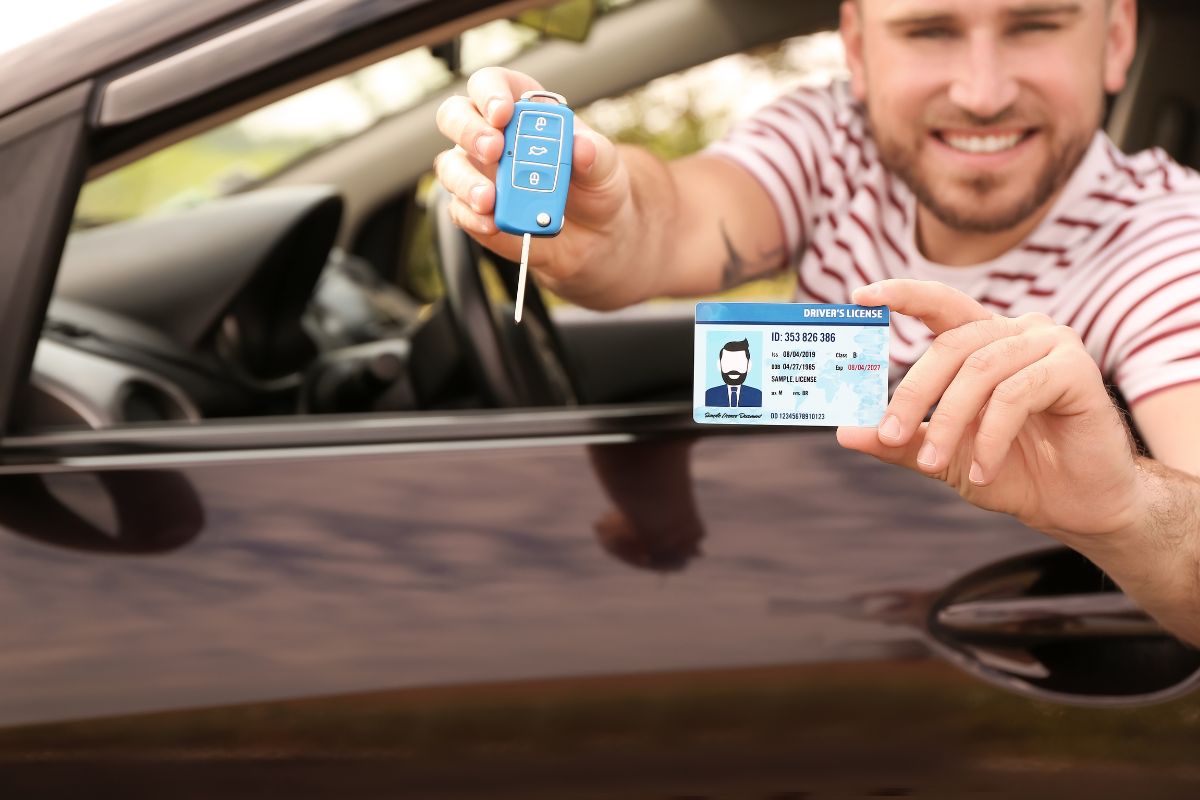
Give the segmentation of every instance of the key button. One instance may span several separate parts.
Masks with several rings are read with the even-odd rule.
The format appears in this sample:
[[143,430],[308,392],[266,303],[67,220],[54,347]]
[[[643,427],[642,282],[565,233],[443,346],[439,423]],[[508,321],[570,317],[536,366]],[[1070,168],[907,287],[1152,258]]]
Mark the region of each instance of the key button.
[[514,165],[513,185],[519,188],[540,191],[551,192],[555,187],[556,170],[552,167],[517,161]]
[[517,138],[515,147],[517,160],[543,164],[551,166],[557,166],[559,153],[559,142],[555,139],[548,139],[519,135]]
[[531,111],[522,111],[518,124],[518,134],[550,138],[557,140],[561,139],[562,133],[562,116],[551,112]]

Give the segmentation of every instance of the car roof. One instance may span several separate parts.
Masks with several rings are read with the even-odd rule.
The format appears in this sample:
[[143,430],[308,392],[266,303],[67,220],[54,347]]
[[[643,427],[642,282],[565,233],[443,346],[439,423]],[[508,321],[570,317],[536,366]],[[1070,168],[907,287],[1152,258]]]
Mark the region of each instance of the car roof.
[[69,86],[127,63],[159,48],[218,24],[224,20],[262,8],[265,12],[292,4],[297,0],[203,0],[125,0],[0,55],[0,115],[4,115]]

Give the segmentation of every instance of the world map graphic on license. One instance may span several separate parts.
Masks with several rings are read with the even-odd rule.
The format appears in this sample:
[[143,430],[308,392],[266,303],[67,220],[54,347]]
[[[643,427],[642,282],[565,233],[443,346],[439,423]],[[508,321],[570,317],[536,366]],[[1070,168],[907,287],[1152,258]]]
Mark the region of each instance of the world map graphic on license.
[[[844,368],[838,371],[836,362],[826,361],[819,372],[816,387],[809,395],[794,397],[793,410],[802,411],[813,404],[814,396],[818,396],[822,407],[832,406],[852,412],[853,426],[866,427],[877,425],[885,412],[887,399],[886,394],[881,396],[874,384],[863,381],[861,371]],[[882,339],[872,331],[864,331],[855,336],[853,342],[852,358],[842,367],[847,367],[851,364],[876,365],[883,372],[887,372],[887,361]]]

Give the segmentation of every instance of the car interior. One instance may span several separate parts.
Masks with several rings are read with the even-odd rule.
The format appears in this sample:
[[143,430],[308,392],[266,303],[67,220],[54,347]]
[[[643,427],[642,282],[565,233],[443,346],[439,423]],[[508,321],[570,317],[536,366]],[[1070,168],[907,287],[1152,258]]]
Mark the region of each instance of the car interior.
[[[438,27],[417,43],[445,65],[453,79],[400,111],[384,115],[358,133],[314,149],[261,180],[248,180],[220,196],[174,210],[103,224],[80,219],[69,238],[25,395],[14,410],[13,432],[192,423],[221,418],[647,403],[691,404],[692,303],[656,301],[616,312],[586,312],[531,290],[524,324],[511,323],[516,266],[484,252],[449,222],[430,170],[435,156],[448,145],[434,125],[435,110],[449,94],[465,93],[464,31],[487,21],[476,15],[455,28]],[[837,2],[654,0],[569,2],[542,8],[543,34],[503,63],[537,77],[579,109],[713,59],[836,26]],[[1179,65],[1188,55],[1196,14],[1184,4],[1143,2],[1140,51],[1127,89],[1112,105],[1108,129],[1126,151],[1160,145],[1187,164],[1200,155],[1195,132],[1200,91]],[[578,29],[566,35],[543,23],[559,7],[581,15]],[[228,121],[230,109],[176,134],[180,141]],[[130,154],[92,165],[90,181],[136,160]],[[328,81],[364,66],[360,56],[318,77]],[[494,16],[512,18],[530,2],[496,5]],[[256,105],[266,105],[298,87],[272,87]],[[385,48],[369,55],[374,62],[394,54]]]

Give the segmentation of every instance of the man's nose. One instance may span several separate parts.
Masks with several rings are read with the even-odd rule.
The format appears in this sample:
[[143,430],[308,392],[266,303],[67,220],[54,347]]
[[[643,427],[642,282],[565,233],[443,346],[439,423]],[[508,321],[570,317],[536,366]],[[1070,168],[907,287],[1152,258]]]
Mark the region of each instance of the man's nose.
[[949,99],[960,108],[978,118],[989,119],[996,117],[1015,103],[1018,95],[1018,85],[1007,64],[992,32],[975,32],[968,37],[966,57],[958,67],[958,75],[950,87]]

